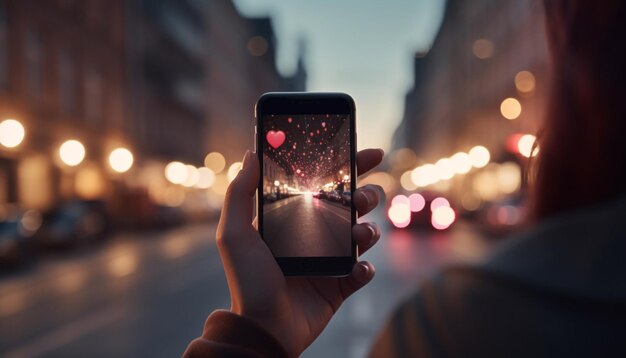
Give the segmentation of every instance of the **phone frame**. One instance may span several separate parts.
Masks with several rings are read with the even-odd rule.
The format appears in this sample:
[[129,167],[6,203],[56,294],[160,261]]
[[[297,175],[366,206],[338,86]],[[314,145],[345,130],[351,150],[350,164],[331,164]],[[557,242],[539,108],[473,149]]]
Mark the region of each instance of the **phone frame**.
[[[270,92],[262,95],[258,100],[255,106],[255,145],[261,168],[263,168],[263,155],[265,144],[263,137],[264,133],[263,117],[268,115],[344,114],[349,114],[350,147],[351,193],[352,197],[356,188],[357,175],[356,168],[356,108],[354,100],[348,95],[344,93],[322,92]],[[357,248],[351,233],[351,256],[299,257],[275,257],[277,263],[283,272],[285,276],[333,276],[338,277],[347,276],[351,271],[358,258]],[[258,231],[263,238],[263,173],[261,169],[256,202]],[[357,215],[353,200],[351,200],[351,228],[356,224]]]

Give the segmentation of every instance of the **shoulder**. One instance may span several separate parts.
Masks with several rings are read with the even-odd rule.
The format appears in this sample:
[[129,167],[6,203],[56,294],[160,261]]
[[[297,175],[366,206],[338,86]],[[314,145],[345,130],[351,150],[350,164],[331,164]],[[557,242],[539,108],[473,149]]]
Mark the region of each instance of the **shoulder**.
[[405,300],[396,310],[376,342],[372,356],[460,356],[483,355],[487,352],[509,352],[518,345],[510,338],[532,326],[534,318],[529,313],[535,292],[525,284],[474,266],[452,266],[441,271],[422,284],[419,290]]

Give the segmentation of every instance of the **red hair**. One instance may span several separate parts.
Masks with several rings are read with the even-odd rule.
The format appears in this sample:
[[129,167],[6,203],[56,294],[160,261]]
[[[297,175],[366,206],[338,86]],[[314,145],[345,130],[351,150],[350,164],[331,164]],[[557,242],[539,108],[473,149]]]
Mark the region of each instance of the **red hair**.
[[542,218],[571,209],[592,205],[624,193],[626,189],[626,44],[624,36],[626,28],[626,2],[617,0],[590,1],[586,0],[545,0],[547,36],[550,44],[553,79],[546,121],[539,137],[540,152],[534,178],[533,209],[535,218]]

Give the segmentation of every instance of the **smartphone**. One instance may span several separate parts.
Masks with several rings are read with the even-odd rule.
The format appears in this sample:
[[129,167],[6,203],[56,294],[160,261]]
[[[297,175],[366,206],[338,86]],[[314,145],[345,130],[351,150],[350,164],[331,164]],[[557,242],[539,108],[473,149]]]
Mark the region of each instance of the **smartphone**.
[[347,276],[357,260],[357,249],[352,236],[352,227],[356,222],[356,211],[351,199],[356,187],[355,154],[356,143],[355,122],[355,103],[349,95],[342,93],[266,93],[259,98],[255,106],[256,134],[256,147],[261,165],[261,174],[258,186],[257,201],[258,230],[286,276]]

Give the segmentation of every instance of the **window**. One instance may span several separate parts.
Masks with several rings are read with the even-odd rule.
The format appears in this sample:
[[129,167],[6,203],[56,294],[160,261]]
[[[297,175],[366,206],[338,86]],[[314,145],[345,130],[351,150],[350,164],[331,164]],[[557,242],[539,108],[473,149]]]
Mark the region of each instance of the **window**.
[[8,65],[7,42],[7,18],[5,4],[3,0],[0,0],[0,87],[6,87],[8,83]]
[[98,122],[102,119],[104,108],[103,106],[104,102],[104,98],[103,79],[99,72],[96,69],[92,68],[87,70],[85,75],[84,86],[85,110],[85,116],[88,121],[93,123]]
[[67,50],[62,50],[59,52],[58,65],[59,95],[59,102],[60,108],[63,113],[72,113],[75,109],[75,80],[75,65],[73,59]]
[[38,33],[32,29],[30,29],[25,32],[24,51],[24,56],[26,64],[26,78],[27,92],[30,98],[36,101],[41,100],[42,90],[42,68],[41,64],[42,60],[42,50],[41,39]]

